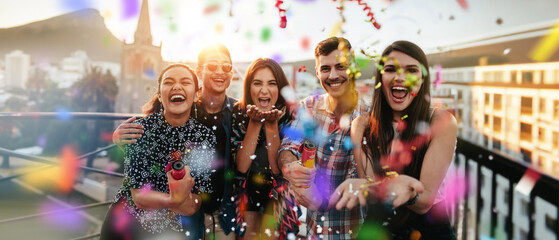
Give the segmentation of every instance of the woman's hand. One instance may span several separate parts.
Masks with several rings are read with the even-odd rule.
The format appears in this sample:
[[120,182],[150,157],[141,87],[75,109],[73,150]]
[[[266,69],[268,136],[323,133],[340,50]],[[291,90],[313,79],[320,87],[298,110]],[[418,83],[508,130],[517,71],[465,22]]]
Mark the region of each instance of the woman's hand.
[[263,112],[257,107],[254,105],[247,105],[247,109],[246,113],[249,118],[253,121],[260,123],[263,122],[264,116]]
[[345,208],[352,209],[359,205],[364,207],[367,203],[367,197],[364,191],[368,191],[367,186],[367,180],[362,178],[354,178],[352,179],[347,179],[338,186],[335,191],[330,197],[329,204],[329,208],[334,207],[338,210]]
[[143,129],[143,125],[136,123],[132,123],[137,117],[132,117],[121,123],[113,133],[112,138],[112,142],[120,146],[127,144],[131,144],[136,142],[139,137],[144,133]]
[[265,112],[264,113],[265,116],[263,117],[265,118],[267,123],[271,123],[278,124],[276,123],[282,115],[283,113],[284,112],[278,109],[273,109],[273,110]]
[[188,216],[193,214],[200,208],[201,204],[201,200],[199,196],[195,194],[191,193],[192,188],[195,182],[191,175],[189,166],[185,166],[185,175],[181,180],[176,180],[171,176],[171,171],[167,172],[167,175],[169,187],[170,205],[169,209],[172,211],[182,215],[186,215]]
[[[423,185],[418,179],[405,175],[400,175],[397,177],[388,179],[385,185],[386,189],[385,193],[385,202],[391,202],[394,207],[398,207],[402,205],[415,198],[417,194],[423,193],[424,189]],[[376,188],[373,185],[372,188]]]

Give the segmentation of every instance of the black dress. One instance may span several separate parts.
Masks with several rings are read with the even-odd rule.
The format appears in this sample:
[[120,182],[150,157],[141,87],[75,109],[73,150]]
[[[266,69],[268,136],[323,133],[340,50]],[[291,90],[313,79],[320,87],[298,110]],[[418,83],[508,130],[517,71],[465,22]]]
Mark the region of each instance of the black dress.
[[179,215],[167,209],[147,210],[141,209],[136,206],[132,197],[130,188],[141,189],[148,189],[165,193],[169,193],[168,183],[165,168],[168,163],[179,156],[186,165],[190,166],[191,172],[195,182],[192,192],[197,194],[212,193],[213,189],[209,178],[215,156],[215,150],[216,138],[212,131],[191,117],[184,125],[177,127],[172,126],[158,113],[154,113],[135,122],[143,125],[145,132],[136,143],[125,146],[125,163],[123,184],[116,196],[114,202],[110,208],[102,228],[101,239],[123,239],[130,236],[134,239],[143,239],[166,238],[178,236],[185,237],[179,218]]

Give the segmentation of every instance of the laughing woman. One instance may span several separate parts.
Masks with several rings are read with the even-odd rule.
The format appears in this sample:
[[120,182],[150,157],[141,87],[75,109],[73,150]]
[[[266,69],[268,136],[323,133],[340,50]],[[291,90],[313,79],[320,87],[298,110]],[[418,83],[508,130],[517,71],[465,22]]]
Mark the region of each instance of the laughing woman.
[[[272,59],[260,58],[250,64],[244,79],[244,94],[242,100],[235,105],[235,112],[233,116],[233,135],[232,142],[234,146],[236,167],[237,171],[235,188],[237,203],[237,234],[248,239],[259,239],[267,237],[266,229],[274,229],[274,226],[265,225],[266,223],[277,222],[276,229],[280,235],[285,237],[288,232],[297,233],[297,222],[277,221],[290,214],[295,214],[292,207],[286,208],[288,203],[294,204],[292,196],[287,188],[287,182],[281,177],[277,162],[277,156],[282,136],[281,128],[291,121],[292,116],[286,105],[286,101],[280,94],[280,90],[288,85],[285,75],[279,64]],[[276,209],[276,221],[268,221],[273,218],[272,208]]]
[[[365,206],[367,194],[353,194],[351,188],[362,186],[360,193],[369,192],[368,196],[373,196],[381,200],[389,199],[395,210],[383,211],[385,206],[370,204],[366,222],[386,225],[393,239],[410,239],[411,235],[419,236],[423,239],[456,239],[445,212],[444,203],[444,196],[439,190],[453,157],[456,142],[457,128],[455,119],[448,111],[430,108],[430,82],[427,59],[423,51],[416,45],[407,41],[396,41],[386,48],[379,63],[383,68],[376,71],[376,84],[382,85],[374,91],[371,114],[367,116],[361,116],[352,123],[352,142],[357,146],[354,150],[355,158],[358,165],[358,173],[361,179],[346,181],[338,189],[341,195],[336,208],[346,207],[351,208],[360,204]],[[387,186],[380,190],[376,186]],[[376,183],[369,183],[374,179]]]
[[[197,97],[198,85],[198,80],[194,72],[189,66],[180,64],[172,64],[165,68],[159,76],[157,91],[152,98],[144,107],[144,111],[148,116],[135,122],[144,126],[145,133],[133,144],[125,145],[125,176],[123,184],[107,214],[101,233],[101,239],[171,239],[184,238],[185,234],[179,221],[179,215],[192,215],[200,208],[201,200],[198,194],[202,191],[208,192],[208,182],[204,178],[210,175],[209,161],[198,161],[193,159],[213,159],[216,138],[212,131],[190,116],[192,106]],[[183,161],[186,165],[186,175],[180,180],[176,180],[171,176],[171,172],[165,173],[165,166],[172,161]]]

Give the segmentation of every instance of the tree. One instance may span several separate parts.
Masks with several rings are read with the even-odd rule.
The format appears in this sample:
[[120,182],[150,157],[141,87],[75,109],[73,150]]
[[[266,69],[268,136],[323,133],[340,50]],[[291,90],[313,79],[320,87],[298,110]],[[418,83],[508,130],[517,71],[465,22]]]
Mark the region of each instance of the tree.
[[[115,101],[118,90],[115,77],[108,71],[103,74],[99,68],[93,67],[91,72],[84,76],[83,79],[75,83],[70,89],[71,107],[73,111],[94,112],[114,112]],[[113,121],[89,120],[84,121],[74,121],[73,126],[70,127],[70,133],[69,137],[76,143],[81,153],[86,153],[108,144],[110,140],[105,137],[106,132],[112,132],[113,128]]]

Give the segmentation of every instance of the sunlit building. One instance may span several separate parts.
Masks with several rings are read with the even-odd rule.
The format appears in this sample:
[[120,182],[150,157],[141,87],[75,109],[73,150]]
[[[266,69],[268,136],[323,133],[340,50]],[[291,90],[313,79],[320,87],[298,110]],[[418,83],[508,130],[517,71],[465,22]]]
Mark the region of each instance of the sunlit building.
[[71,56],[64,58],[60,64],[61,69],[60,74],[57,78],[52,79],[57,83],[59,88],[68,88],[76,82],[81,80],[86,74],[90,72],[91,68],[91,62],[88,57],[86,51],[78,50],[71,53]]
[[9,89],[14,88],[25,88],[25,84],[29,78],[30,62],[30,56],[19,50],[15,50],[5,56],[5,88]]
[[489,149],[501,152],[548,173],[559,173],[559,53],[555,53],[545,62],[536,62],[529,58],[530,52],[553,24],[543,22],[537,26],[516,29],[511,32],[490,36],[451,47],[446,51],[429,55],[430,64],[434,65],[438,64],[442,65],[442,83],[434,86],[433,99],[444,107],[454,112],[459,123],[459,136]]

